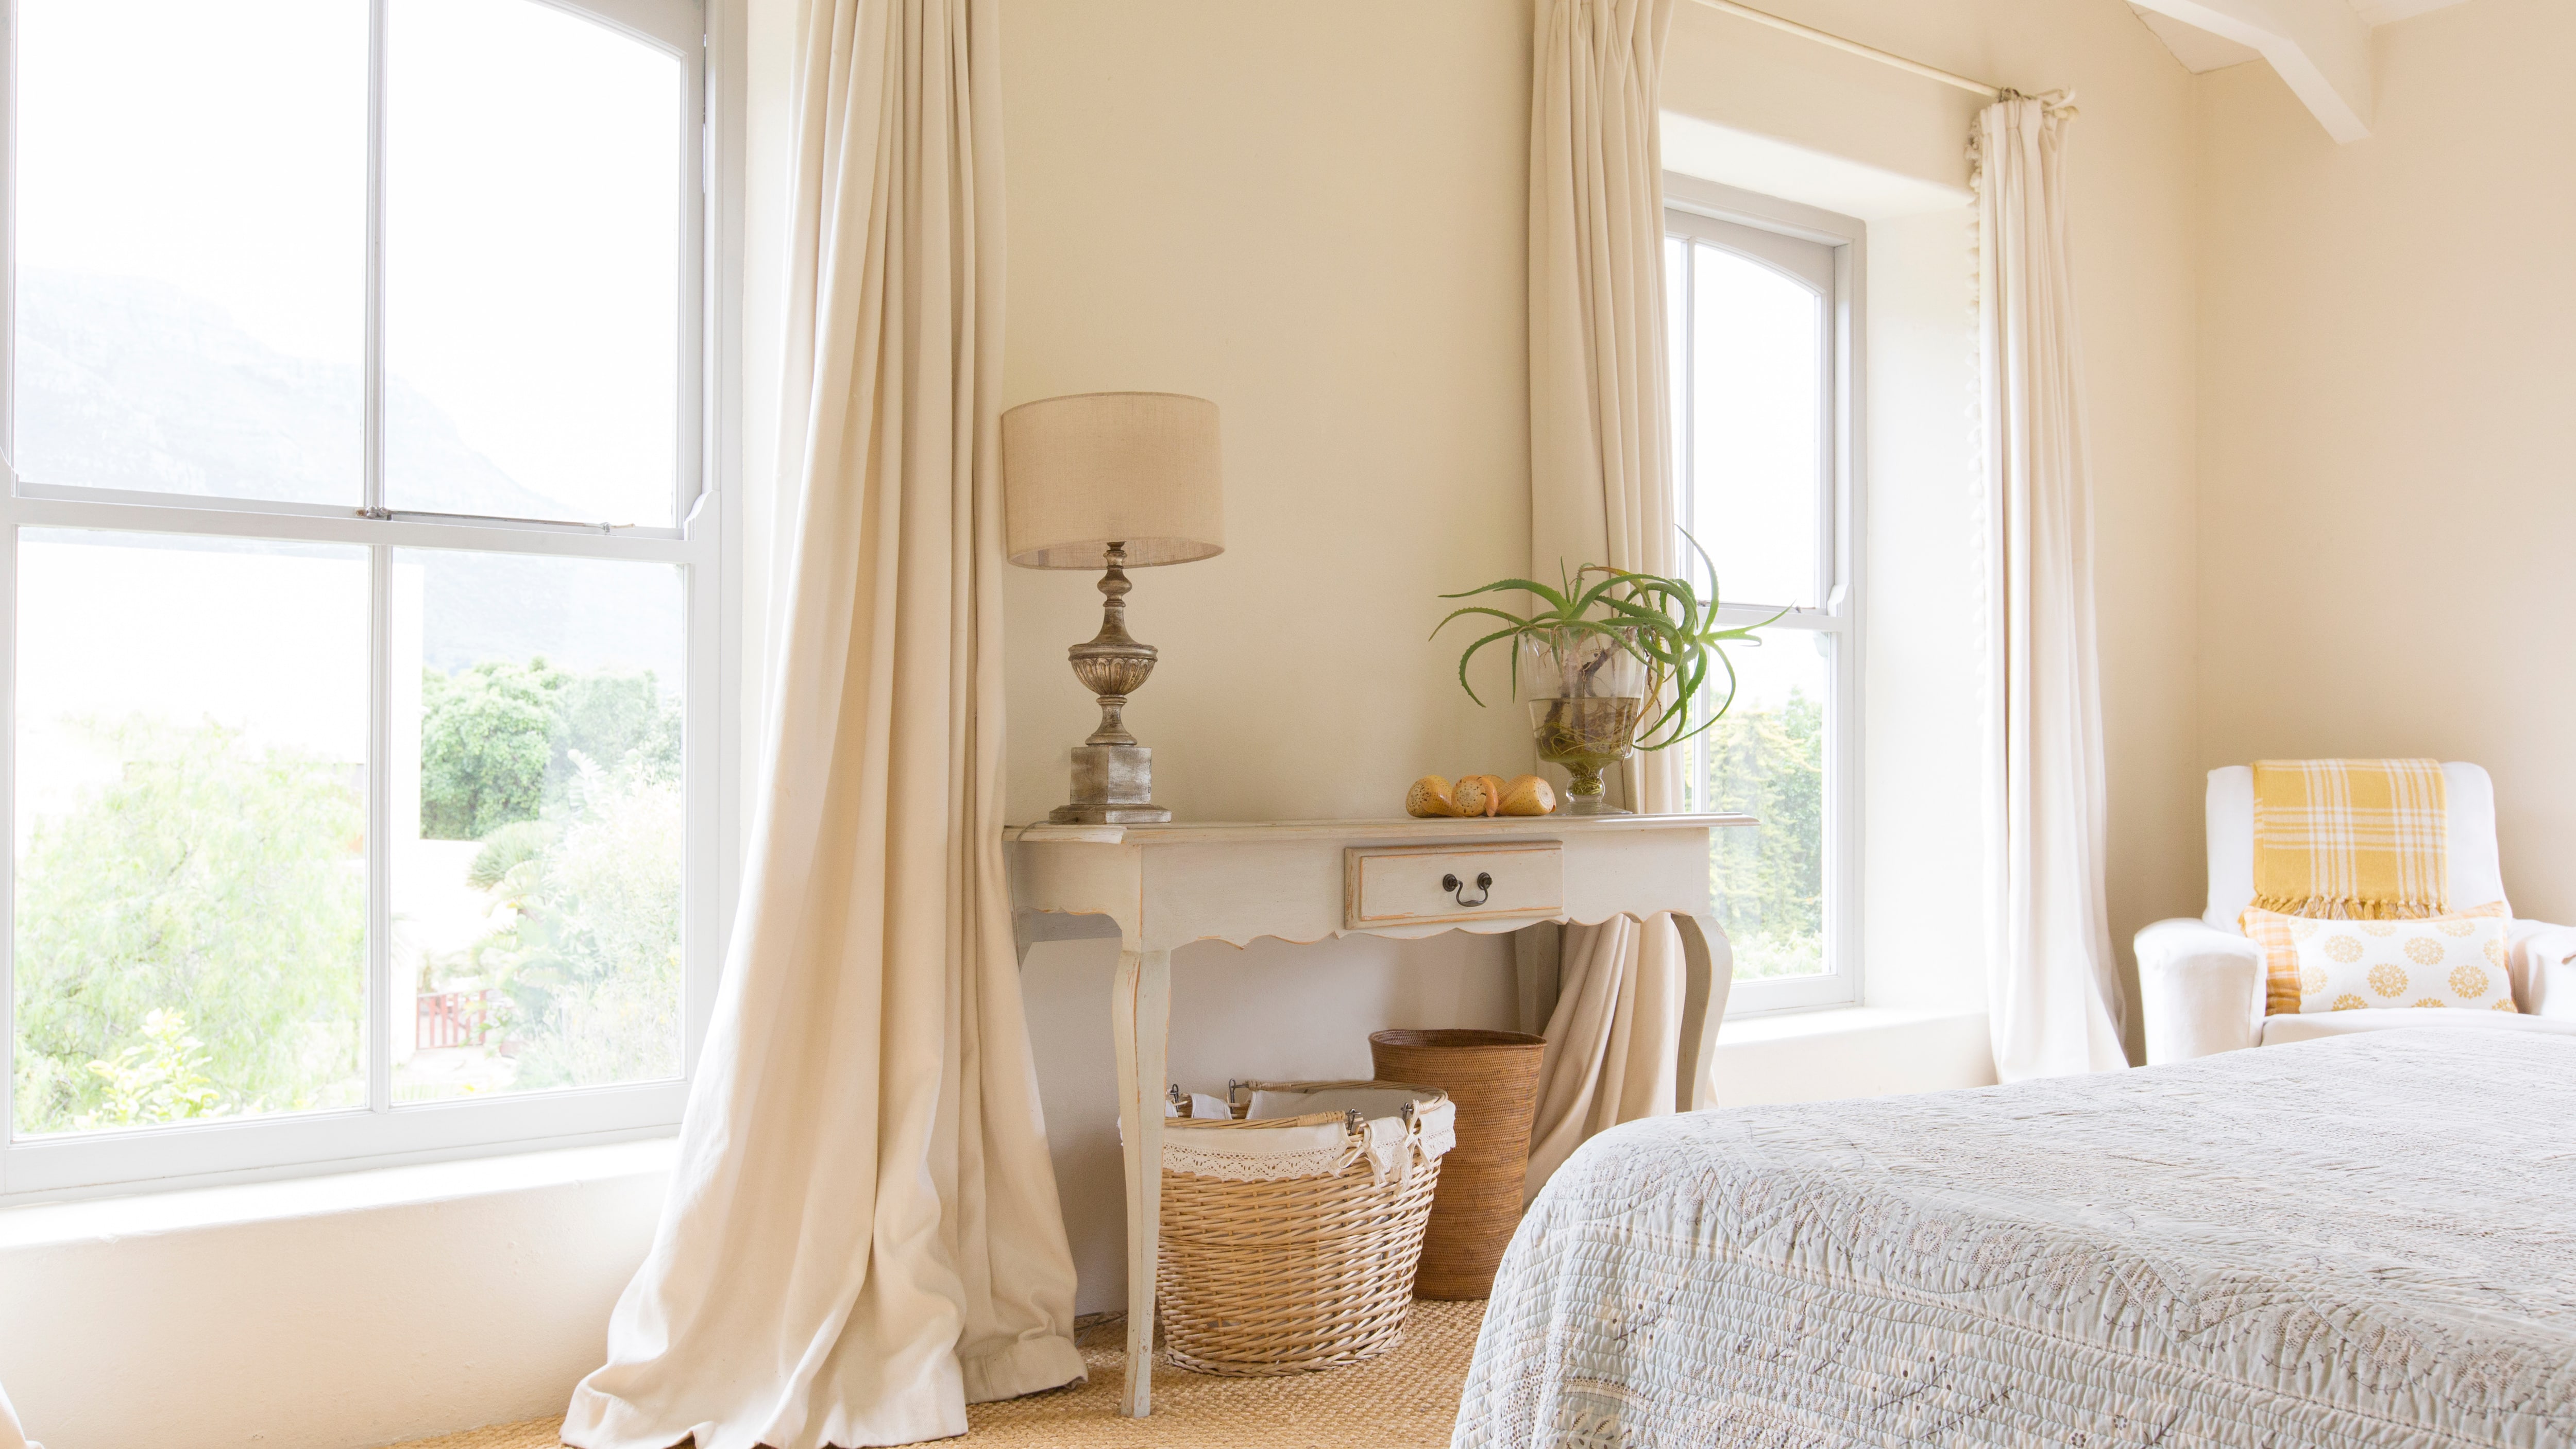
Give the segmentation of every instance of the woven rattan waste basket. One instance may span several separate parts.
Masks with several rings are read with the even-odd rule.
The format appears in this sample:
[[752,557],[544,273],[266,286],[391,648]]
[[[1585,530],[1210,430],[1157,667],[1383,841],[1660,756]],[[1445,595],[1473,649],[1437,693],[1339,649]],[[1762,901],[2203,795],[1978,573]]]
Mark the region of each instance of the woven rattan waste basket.
[[1241,1083],[1252,1091],[1251,1117],[1241,1121],[1166,1120],[1163,1133],[1158,1301],[1169,1359],[1180,1368],[1220,1375],[1273,1375],[1343,1366],[1385,1353],[1398,1345],[1442,1156],[1454,1142],[1454,1109],[1441,1091],[1388,1081]]
[[1443,1186],[1428,1225],[1416,1293],[1426,1299],[1481,1299],[1488,1296],[1498,1265],[1520,1220],[1544,1038],[1511,1032],[1458,1029],[1376,1031],[1370,1038],[1374,1071],[1382,1077],[1421,1082],[1447,1091],[1455,1107],[1459,1147],[1444,1163]]

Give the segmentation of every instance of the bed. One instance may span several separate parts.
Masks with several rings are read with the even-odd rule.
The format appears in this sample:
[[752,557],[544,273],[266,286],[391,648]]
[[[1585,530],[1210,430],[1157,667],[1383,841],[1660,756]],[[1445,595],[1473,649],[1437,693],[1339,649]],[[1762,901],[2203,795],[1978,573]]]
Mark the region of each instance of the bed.
[[1588,1143],[1533,1202],[1498,1275],[1466,1387],[1455,1442],[1461,1449],[1711,1445],[2184,1446],[2576,1446],[2576,1038],[2424,1029],[2301,1043],[2122,1073],[1894,1099],[1719,1111],[1638,1122]]

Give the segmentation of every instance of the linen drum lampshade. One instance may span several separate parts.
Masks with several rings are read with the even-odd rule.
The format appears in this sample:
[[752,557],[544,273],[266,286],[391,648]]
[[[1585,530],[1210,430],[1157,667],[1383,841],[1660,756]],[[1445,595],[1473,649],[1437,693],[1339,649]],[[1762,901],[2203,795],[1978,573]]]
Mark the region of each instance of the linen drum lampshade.
[[1208,399],[1155,392],[1102,392],[1052,398],[1015,407],[1002,416],[1009,559],[1016,566],[1100,570],[1110,543],[1123,543],[1125,568],[1177,564],[1214,556],[1224,550],[1218,408]]
[[1010,409],[1002,418],[1007,548],[1011,563],[1030,568],[1101,570],[1102,624],[1095,638],[1067,650],[1073,671],[1101,708],[1100,726],[1072,752],[1074,799],[1049,814],[1053,823],[1146,824],[1169,821],[1171,811],[1151,801],[1151,752],[1125,726],[1124,709],[1155,667],[1159,651],[1127,632],[1126,597],[1133,589],[1126,568],[1185,563],[1224,551],[1218,408],[1203,398],[1153,392],[1104,392],[1049,398]]

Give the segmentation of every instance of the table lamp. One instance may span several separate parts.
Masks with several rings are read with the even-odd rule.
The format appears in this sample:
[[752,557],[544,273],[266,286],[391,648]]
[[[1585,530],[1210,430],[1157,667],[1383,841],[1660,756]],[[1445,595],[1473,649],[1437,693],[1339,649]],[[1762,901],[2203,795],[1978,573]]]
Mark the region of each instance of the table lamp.
[[1123,707],[1152,671],[1158,651],[1128,634],[1125,624],[1126,569],[1190,562],[1223,552],[1223,516],[1217,407],[1203,398],[1153,392],[1105,392],[1052,398],[1015,407],[1002,416],[1007,548],[1011,563],[1030,568],[1105,570],[1097,586],[1104,598],[1103,622],[1097,637],[1068,649],[1073,672],[1102,708],[1099,728],[1073,750],[1073,801],[1051,812],[1054,823],[1126,824],[1168,822],[1170,811],[1151,802],[1151,753],[1123,725]]

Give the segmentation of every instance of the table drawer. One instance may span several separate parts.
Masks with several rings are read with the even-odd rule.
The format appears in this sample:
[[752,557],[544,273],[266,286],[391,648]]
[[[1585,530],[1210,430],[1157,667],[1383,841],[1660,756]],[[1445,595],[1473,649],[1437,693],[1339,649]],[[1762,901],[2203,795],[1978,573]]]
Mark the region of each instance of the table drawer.
[[1554,840],[1488,845],[1346,847],[1345,853],[1345,927],[1356,930],[1418,924],[1460,923],[1490,918],[1544,919],[1562,915],[1564,900],[1562,845]]

